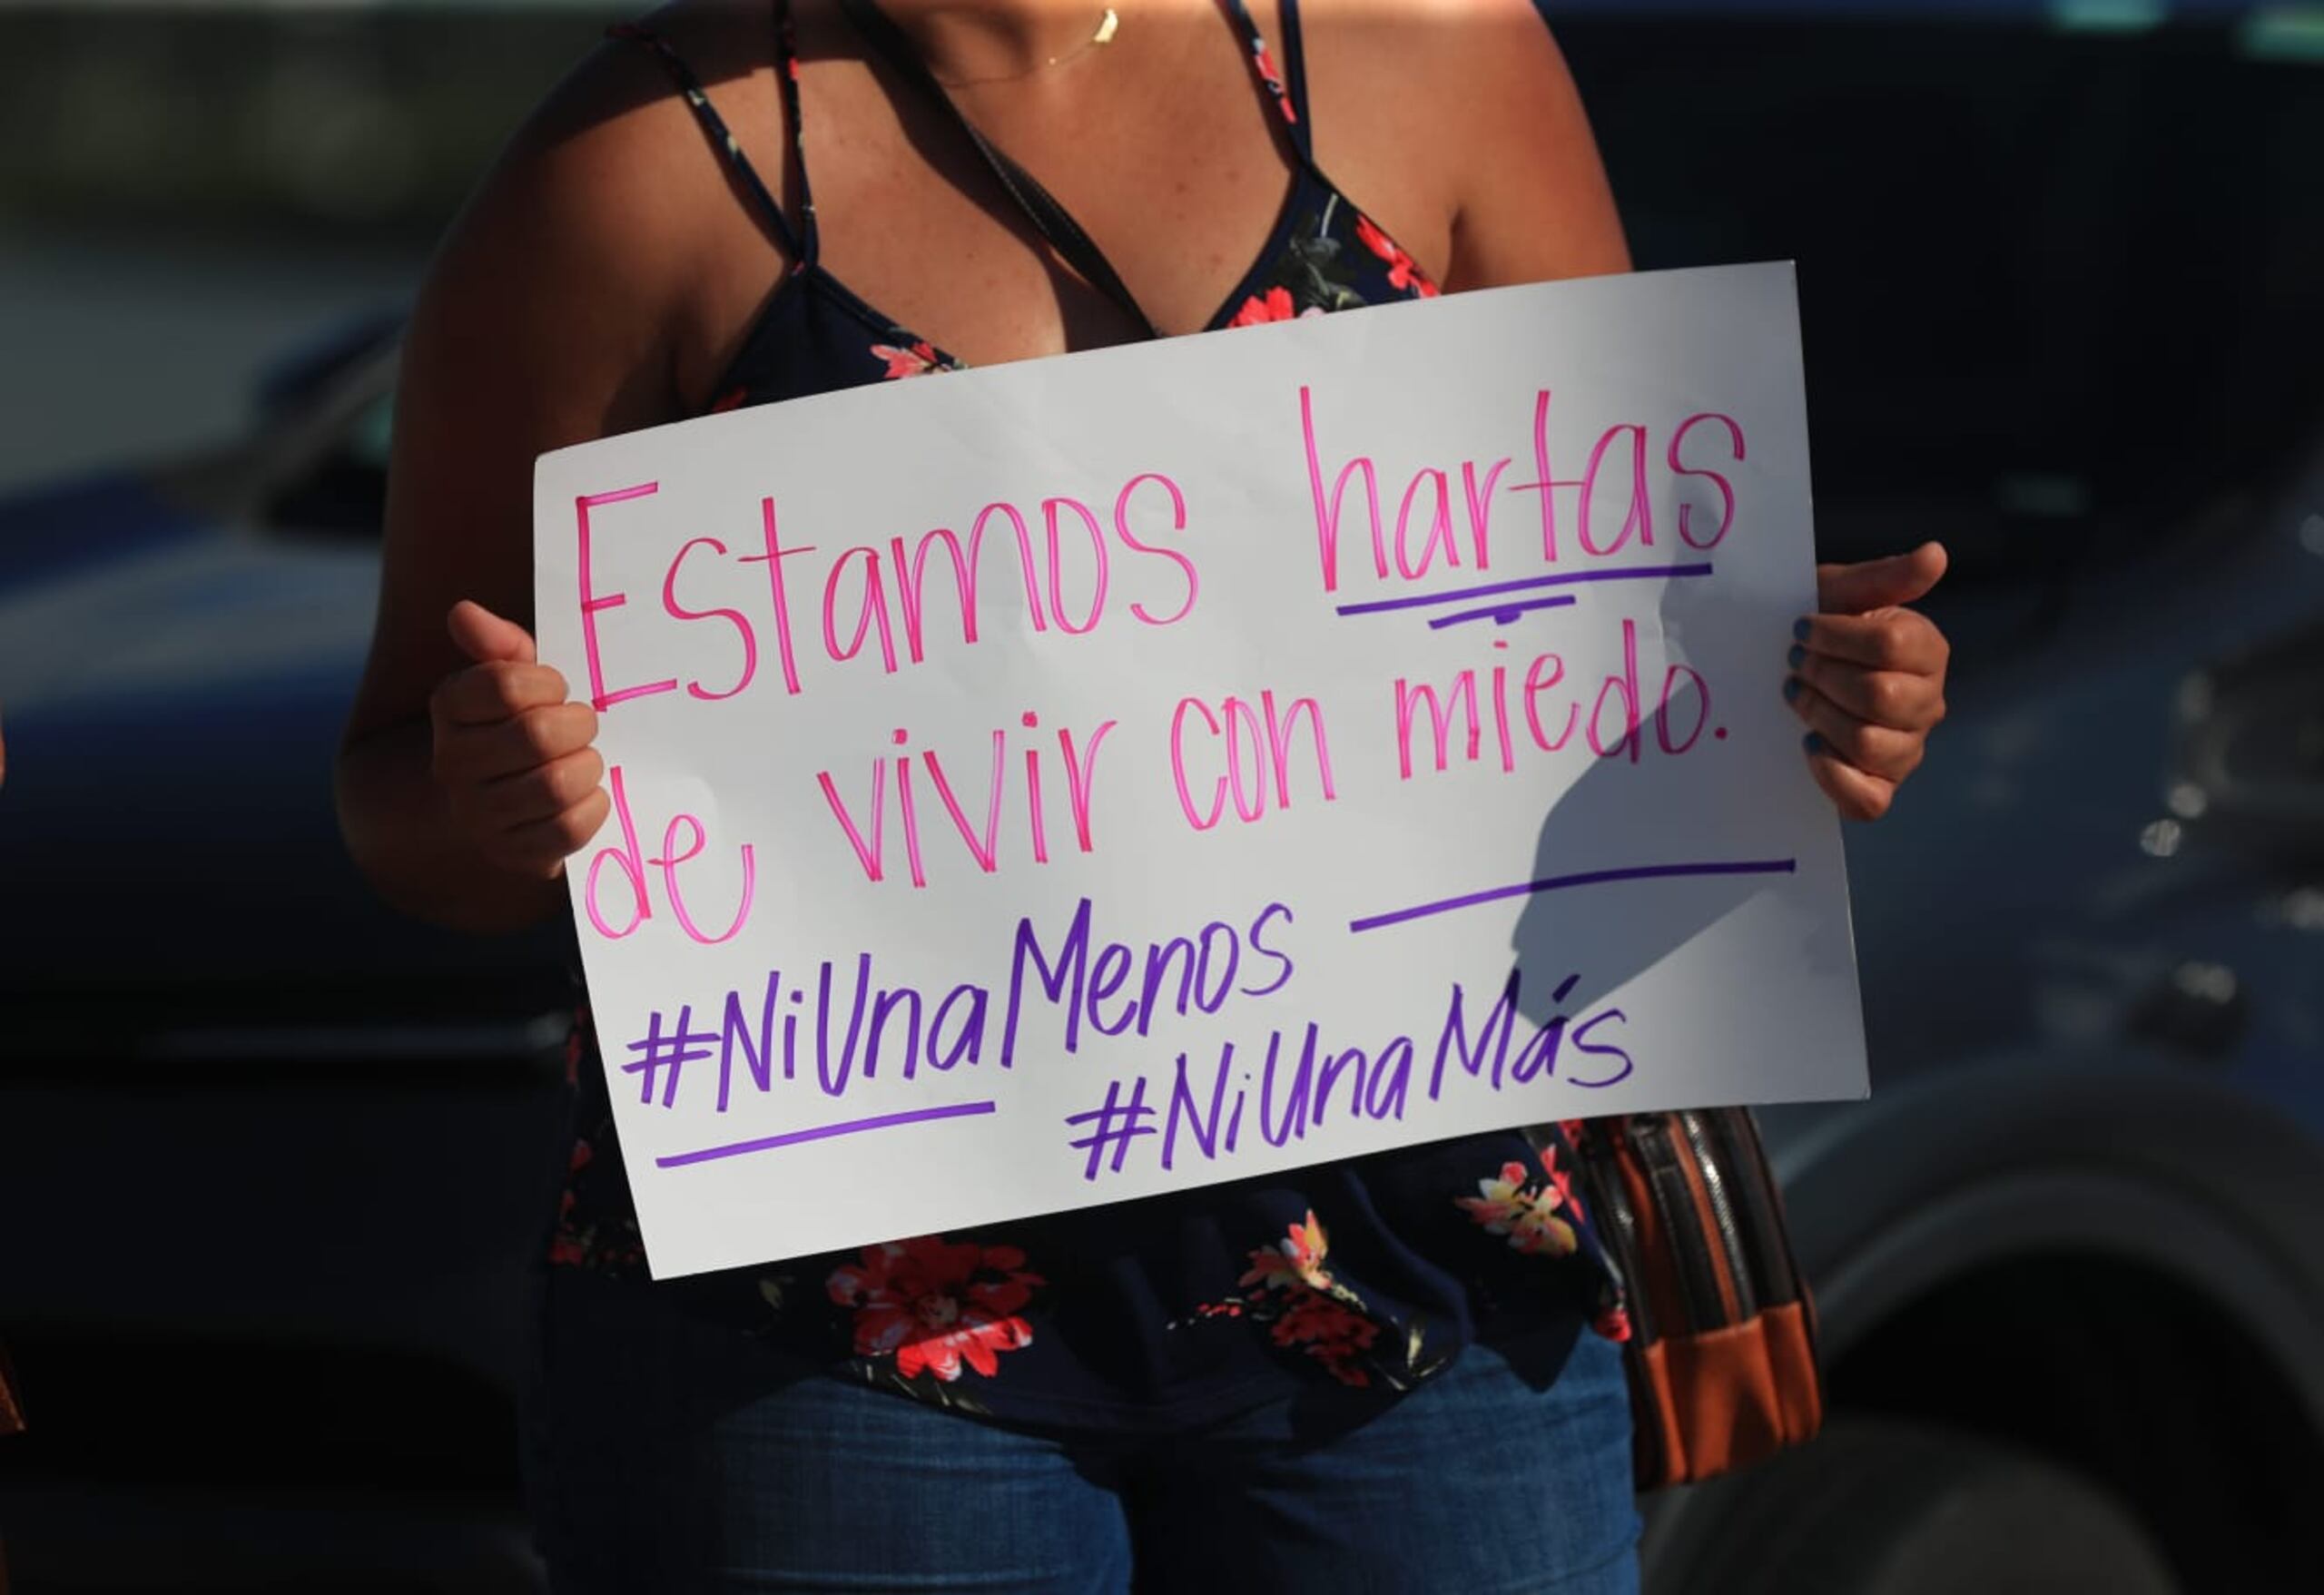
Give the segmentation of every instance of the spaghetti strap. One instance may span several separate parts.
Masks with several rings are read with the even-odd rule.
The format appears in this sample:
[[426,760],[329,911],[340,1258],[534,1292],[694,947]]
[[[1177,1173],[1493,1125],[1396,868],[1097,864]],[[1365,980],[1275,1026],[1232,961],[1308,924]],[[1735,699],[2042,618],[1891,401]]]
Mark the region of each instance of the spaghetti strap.
[[1295,150],[1303,163],[1314,169],[1311,124],[1306,111],[1303,38],[1296,0],[1278,0],[1284,51],[1280,72],[1245,0],[1221,0],[1245,38],[1255,76],[1283,118]]
[[[652,50],[677,85],[681,94],[753,207],[793,260],[794,271],[805,269],[813,261],[815,239],[812,199],[804,178],[803,159],[798,160],[802,227],[795,231],[776,197],[749,161],[691,67],[663,38],[638,24],[624,23],[607,28],[607,37]],[[795,87],[795,63],[787,4],[775,0],[778,40],[776,74],[789,142],[794,152],[800,147]]]
[[799,201],[801,243],[799,257],[801,270],[814,264],[820,242],[816,212],[807,164],[800,95],[796,38],[790,0],[772,0],[776,31],[776,80]]

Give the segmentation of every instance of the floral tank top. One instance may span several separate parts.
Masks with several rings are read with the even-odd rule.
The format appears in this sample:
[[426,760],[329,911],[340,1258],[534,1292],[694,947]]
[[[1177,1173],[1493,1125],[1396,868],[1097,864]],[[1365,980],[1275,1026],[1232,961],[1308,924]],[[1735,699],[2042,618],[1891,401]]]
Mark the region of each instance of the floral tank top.
[[[1579,1321],[1621,1339],[1628,1332],[1619,1289],[1569,1179],[1567,1130],[1556,1124],[1421,1145],[1360,1159],[989,1226],[650,1285],[616,1139],[606,1070],[585,1005],[577,1018],[569,1057],[578,1113],[567,1180],[548,1251],[552,1265],[635,1275],[640,1286],[684,1297],[687,1309],[728,1321],[778,1350],[843,1376],[950,1409],[1021,1420],[1135,1428],[1191,1424],[1324,1381],[1374,1390],[1406,1390],[1448,1364],[1464,1345],[1571,1332]],[[778,76],[794,166],[795,222],[753,171],[693,73],[661,39],[625,25],[613,34],[655,53],[792,265],[716,389],[714,410],[960,368],[938,344],[880,313],[818,264],[817,218],[806,177],[795,56],[785,0],[775,0]],[[1314,160],[1295,0],[1280,0],[1284,46],[1280,68],[1240,0],[1221,0],[1293,157],[1292,187],[1273,237],[1211,321],[1214,330],[1348,310],[1439,290],[1411,256],[1331,182]],[[912,1179],[908,1162],[868,1178]]]

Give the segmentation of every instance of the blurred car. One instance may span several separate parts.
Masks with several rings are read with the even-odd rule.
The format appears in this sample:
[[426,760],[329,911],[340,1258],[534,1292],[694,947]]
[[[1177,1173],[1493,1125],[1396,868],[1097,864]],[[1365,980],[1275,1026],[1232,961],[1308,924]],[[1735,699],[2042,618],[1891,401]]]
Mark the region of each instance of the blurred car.
[[0,502],[0,698],[11,753],[0,830],[0,1333],[19,1364],[31,1432],[0,1450],[0,1533],[25,1589],[535,1590],[539,1585],[517,1500],[514,1398],[523,1364],[525,1270],[540,1254],[560,1157],[567,989],[554,937],[474,942],[402,921],[377,901],[346,857],[331,812],[331,758],[370,627],[396,326],[396,318],[352,329],[273,374],[246,442],[199,458]]
[[[1932,606],[1956,645],[1952,716],[1896,815],[1847,839],[1876,1090],[1868,1102],[1764,1114],[1820,1315],[1835,1419],[1827,1440],[1733,1480],[1653,1502],[1646,1557],[1654,1592],[2043,1590],[2082,1595],[2305,1587],[2316,1544],[2307,1503],[2324,1484],[2324,76],[2292,7],[2115,5],[1783,8],[1740,5],[1577,12],[1559,21],[1645,266],[1784,257],[1800,261],[1822,549],[1849,558],[1944,537],[1957,565]],[[393,321],[336,340],[271,382],[241,446],[0,504],[0,694],[12,754],[0,831],[0,1329],[17,1351],[34,1434],[0,1449],[0,1520],[34,1588],[531,1589],[515,1480],[524,1299],[560,1156],[562,984],[556,937],[478,943],[428,933],[378,907],[340,853],[329,804],[330,756],[369,626]]]

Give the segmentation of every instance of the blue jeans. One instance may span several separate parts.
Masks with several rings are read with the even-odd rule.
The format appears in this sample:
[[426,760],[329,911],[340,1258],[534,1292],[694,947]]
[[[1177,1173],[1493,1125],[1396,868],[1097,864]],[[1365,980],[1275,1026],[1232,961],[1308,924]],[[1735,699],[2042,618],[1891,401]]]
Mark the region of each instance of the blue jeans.
[[549,1286],[536,1512],[557,1592],[990,1591],[999,1595],[1226,1595],[1244,1590],[1301,1595],[1632,1595],[1638,1586],[1628,1402],[1618,1349],[1587,1333],[1505,1353],[1472,1347],[1452,1366],[1402,1397],[1322,1389],[1197,1428],[1158,1434],[993,1424],[782,1364],[728,1328],[685,1320],[647,1286],[612,1284],[561,1271]]

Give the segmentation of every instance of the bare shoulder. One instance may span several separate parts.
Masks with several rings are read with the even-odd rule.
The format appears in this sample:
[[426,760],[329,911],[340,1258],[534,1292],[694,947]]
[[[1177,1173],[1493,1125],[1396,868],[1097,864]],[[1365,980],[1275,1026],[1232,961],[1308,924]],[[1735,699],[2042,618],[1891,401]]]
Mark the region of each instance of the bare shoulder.
[[[591,51],[518,126],[442,243],[419,297],[406,351],[408,409],[424,441],[437,418],[524,455],[670,418],[680,408],[677,353],[700,344],[707,272],[741,254],[761,281],[774,245],[734,193],[734,180],[655,46],[645,41],[606,42]],[[759,123],[757,99],[773,97],[767,7],[684,0],[646,18],[653,35],[739,123]],[[780,183],[781,161],[766,162],[767,181]]]
[[1391,124],[1396,143],[1452,212],[1448,286],[1471,287],[1627,270],[1628,253],[1585,110],[1551,28],[1533,0],[1306,0],[1300,11],[1312,60],[1326,64],[1336,80],[1314,90],[1333,112]]
[[1401,61],[1409,68],[1429,70],[1461,63],[1490,71],[1523,70],[1524,63],[1500,59],[1512,52],[1537,66],[1555,51],[1541,12],[1531,0],[1300,0],[1298,7],[1303,34],[1310,40],[1368,39],[1387,50],[1389,65]]
[[[415,714],[436,681],[460,663],[444,633],[443,616],[456,599],[471,598],[519,621],[530,617],[530,484],[535,458],[547,450],[672,418],[679,412],[674,358],[700,299],[696,274],[736,211],[716,162],[704,157],[703,134],[661,64],[636,44],[606,44],[590,53],[517,128],[440,245],[415,305],[402,350],[389,487],[379,615],[371,662],[352,723],[355,731]],[[670,16],[713,72],[719,61],[717,18],[681,8]]]

